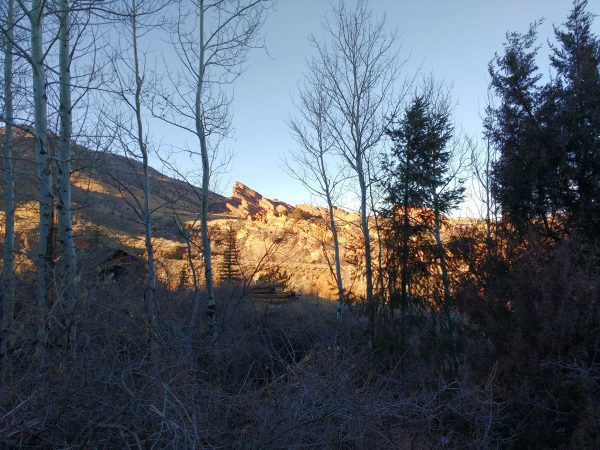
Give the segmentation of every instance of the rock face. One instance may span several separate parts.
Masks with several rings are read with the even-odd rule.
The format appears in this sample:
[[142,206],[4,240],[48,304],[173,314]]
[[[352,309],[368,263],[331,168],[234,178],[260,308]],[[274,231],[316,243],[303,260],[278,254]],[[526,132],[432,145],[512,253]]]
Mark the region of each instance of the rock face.
[[[209,223],[215,266],[228,255],[236,254],[244,282],[276,275],[285,277],[290,289],[327,298],[336,298],[336,288],[333,276],[333,240],[326,209],[310,204],[291,205],[282,201],[267,198],[240,182],[235,182],[230,198],[211,193],[209,197]],[[144,257],[144,225],[138,219],[137,209],[142,195],[140,183],[141,163],[123,156],[97,152],[75,145],[73,149],[73,175],[74,229],[78,252],[89,253],[102,248],[115,249]],[[184,226],[191,238],[192,260],[196,266],[201,264],[198,214],[201,207],[201,196],[198,188],[152,169],[150,174],[153,233],[158,275],[162,282],[169,286],[192,285],[188,256],[188,247],[183,236]],[[18,267],[34,267],[34,261],[29,258],[37,244],[37,226],[38,214],[34,142],[25,131],[16,142],[16,150],[19,154],[18,169],[23,175],[16,179],[17,208],[16,241]],[[344,284],[354,295],[364,294],[364,259],[358,213],[335,208],[342,262]],[[94,271],[93,258],[81,257],[80,266],[84,271],[86,264]],[[0,195],[0,220],[2,216],[3,199]],[[0,192],[3,180],[0,176]]]
[[225,206],[228,212],[238,217],[243,218],[249,217],[253,219],[270,215],[277,217],[286,216],[292,213],[295,208],[284,202],[269,199],[264,197],[260,194],[242,183],[236,181],[233,186],[231,198],[226,201]]
[[[287,287],[304,294],[317,295],[322,298],[336,298],[336,285],[332,276],[333,242],[326,209],[308,204],[293,206],[284,202],[267,198],[240,182],[235,182],[230,197],[223,202],[223,214],[215,214],[209,222],[213,255],[217,268],[232,250],[229,246],[231,233],[235,234],[236,249],[243,278],[256,280],[275,272],[286,275]],[[362,275],[360,251],[360,228],[357,214],[337,208],[334,213],[338,221],[340,245],[343,259],[343,277],[357,294],[362,288]],[[197,235],[197,222],[188,222],[188,229]]]
[[[299,204],[294,206],[282,201],[267,198],[249,187],[238,181],[233,184],[231,198],[225,200],[224,205],[224,209],[233,216],[240,218],[250,218],[256,220],[270,218],[294,216],[294,218],[300,220],[320,219],[327,216],[327,209],[309,204]],[[344,222],[358,220],[358,214],[341,208],[334,207],[334,213],[336,217]]]

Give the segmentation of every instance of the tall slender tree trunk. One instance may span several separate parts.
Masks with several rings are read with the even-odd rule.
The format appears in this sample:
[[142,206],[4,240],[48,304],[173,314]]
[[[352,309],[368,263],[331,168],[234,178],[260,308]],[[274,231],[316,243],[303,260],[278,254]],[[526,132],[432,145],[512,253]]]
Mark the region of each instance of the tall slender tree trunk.
[[[0,311],[2,319],[0,332],[4,337],[0,350],[5,350],[9,345],[9,332],[14,312],[14,284],[15,280],[14,267],[14,234],[15,212],[14,176],[13,155],[13,93],[12,86],[13,70],[12,47],[14,20],[14,0],[8,0],[6,22],[7,36],[4,40],[4,106],[5,128],[3,152],[4,175],[5,219],[2,279],[2,290],[0,297],[2,304]],[[7,368],[7,356],[4,356],[2,364],[3,368]]]
[[[380,226],[379,215],[375,207],[375,202],[372,189],[372,182],[369,185],[369,195],[375,228],[378,249],[377,258],[377,276],[379,301],[384,302],[385,296],[385,284],[383,270],[383,245]],[[371,173],[369,169],[369,177],[372,181]]]
[[194,301],[192,313],[188,327],[188,334],[190,338],[194,328],[198,320],[200,301],[200,288],[197,271],[194,263],[191,240],[187,232],[182,225],[181,228],[182,234],[186,243],[186,252],[189,266],[192,276],[192,282],[194,290],[194,294],[193,301]]
[[143,175],[143,191],[144,195],[143,204],[143,216],[145,235],[145,243],[147,258],[146,291],[144,295],[149,316],[150,325],[153,329],[153,333],[157,332],[158,318],[158,309],[156,299],[156,276],[154,250],[153,251],[150,205],[149,162],[148,151],[144,135],[144,130],[142,118],[142,105],[141,100],[143,85],[143,79],[140,71],[137,29],[137,0],[133,0],[132,5],[133,5],[131,18],[135,79],[135,97],[136,135],[138,147],[142,155]]
[[442,275],[442,279],[444,295],[444,299],[443,308],[449,322],[449,327],[451,324],[451,319],[449,309],[451,298],[449,283],[448,268],[447,270],[446,255],[445,250],[441,236],[441,216],[438,209],[435,207],[434,216],[434,223],[435,229],[434,231],[438,256],[440,261],[440,267]]
[[440,262],[440,266],[442,274],[442,280],[444,292],[443,310],[447,323],[447,330],[451,339],[450,343],[450,347],[452,351],[453,361],[453,369],[457,371],[458,363],[457,357],[458,353],[454,339],[454,324],[451,316],[450,309],[451,296],[449,284],[449,279],[446,258],[446,254],[441,235],[441,216],[437,207],[436,206],[434,211],[435,225],[435,235],[438,255]]
[[66,277],[65,308],[68,344],[74,343],[76,332],[75,305],[76,301],[74,292],[77,272],[76,257],[72,224],[71,189],[70,175],[71,171],[72,110],[70,65],[71,61],[70,48],[70,9],[69,0],[60,0],[59,59],[60,111],[60,134],[59,157],[57,166],[58,170],[58,197],[57,201],[58,221],[58,240],[60,247],[61,276]]
[[207,318],[209,327],[211,331],[213,342],[216,342],[218,335],[218,330],[216,322],[216,301],[212,267],[210,240],[208,230],[208,209],[210,178],[210,165],[204,120],[204,114],[202,102],[202,97],[205,67],[204,54],[205,50],[204,37],[204,1],[200,0],[199,5],[199,62],[195,109],[196,134],[198,135],[201,150],[202,168],[202,201],[200,218],[201,226],[202,247],[205,269],[205,276],[207,295]]
[[342,319],[342,312],[344,300],[344,292],[341,268],[341,261],[339,243],[339,239],[335,220],[333,203],[327,186],[327,195],[326,193],[329,215],[329,221],[333,237],[334,254],[336,274],[336,281],[338,293],[338,299],[336,317],[338,321]]
[[405,195],[403,209],[403,216],[402,249],[400,267],[401,265],[401,302],[400,306],[401,310],[401,317],[402,335],[403,343],[406,336],[406,315],[408,308],[408,285],[410,280],[409,257],[409,249],[410,213],[408,201],[407,189]]
[[46,322],[50,269],[52,265],[52,257],[51,246],[54,199],[51,188],[52,182],[51,160],[49,152],[47,124],[47,105],[46,80],[44,63],[43,36],[44,0],[32,0],[32,8],[29,14],[31,29],[31,55],[33,74],[34,130],[36,143],[36,162],[38,182],[39,218],[39,239],[37,267],[37,301],[39,309],[37,340],[40,346],[46,341]]
[[442,275],[444,294],[444,299],[447,303],[450,299],[449,279],[447,267],[445,250],[441,236],[441,218],[439,212],[436,211],[435,216],[435,234],[436,242],[440,263]]
[[376,307],[373,292],[372,261],[370,235],[368,222],[367,201],[367,188],[361,152],[357,152],[356,166],[360,190],[361,199],[360,214],[361,229],[363,236],[365,256],[366,299],[367,303],[369,321],[370,339],[369,345],[372,348],[374,344],[375,325],[376,313]]
[[[341,255],[339,245],[339,238],[337,230],[337,226],[335,220],[334,208],[332,196],[332,190],[326,168],[323,151],[321,151],[318,158],[319,170],[321,172],[325,189],[325,195],[328,207],[329,219],[329,223],[333,236],[336,282],[338,293],[338,299],[336,317],[339,322],[342,318],[342,312],[344,300],[344,294],[343,281],[341,269]],[[323,149],[323,144],[320,133],[319,136],[319,148]]]
[[203,133],[200,138],[202,153],[202,166],[203,170],[202,185],[201,225],[202,249],[204,258],[205,272],[205,277],[208,300],[207,301],[207,318],[213,340],[215,342],[218,336],[218,332],[215,315],[216,311],[216,301],[212,267],[210,240],[208,232],[208,208],[209,194],[210,168],[207,145],[205,137]]

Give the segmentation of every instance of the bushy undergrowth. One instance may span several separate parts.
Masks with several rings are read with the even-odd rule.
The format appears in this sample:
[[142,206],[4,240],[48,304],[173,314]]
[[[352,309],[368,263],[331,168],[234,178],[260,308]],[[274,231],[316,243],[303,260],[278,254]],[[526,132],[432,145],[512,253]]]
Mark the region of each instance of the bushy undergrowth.
[[[432,314],[412,314],[404,321],[406,338],[402,340],[397,318],[382,310],[373,349],[369,349],[367,319],[347,313],[341,323],[335,320],[334,305],[310,299],[282,306],[253,301],[226,287],[218,291],[220,336],[214,345],[203,319],[190,332],[191,292],[158,289],[161,319],[157,329],[151,329],[146,319],[142,284],[137,274],[103,282],[85,272],[78,287],[79,321],[75,352],[65,350],[59,321],[50,312],[48,340],[41,347],[35,340],[39,312],[31,300],[33,277],[23,275],[19,291],[17,315],[2,368],[3,382],[0,386],[0,448],[19,448],[463,448],[597,448],[600,395],[597,356],[600,323],[598,257],[580,245],[566,243],[554,249],[529,246],[511,266],[494,277],[471,278],[460,287],[452,337]],[[483,257],[476,268],[482,272],[501,263]]]
[[[159,291],[162,321],[158,330],[148,330],[140,280],[123,278],[118,281],[87,283],[85,276],[79,288],[79,322],[76,353],[65,352],[61,345],[60,332],[49,320],[50,331],[42,356],[35,351],[36,310],[25,289],[21,291],[16,331],[11,339],[10,367],[4,367],[4,381],[0,388],[0,446],[32,448],[286,448],[435,448],[482,445],[496,441],[492,425],[499,417],[492,386],[468,385],[436,375],[431,366],[403,359],[401,355],[367,351],[365,323],[349,314],[341,324],[336,322],[333,308],[313,301],[283,306],[255,303],[223,288],[220,292],[220,336],[217,344],[211,345],[208,330],[201,324],[188,334],[192,297],[188,292]],[[159,356],[153,358],[153,347]]]
[[482,259],[478,271],[489,274],[484,284],[466,283],[462,293],[463,306],[472,324],[470,343],[465,353],[467,363],[476,379],[480,379],[493,369],[496,384],[502,391],[502,397],[506,403],[506,418],[502,424],[502,433],[513,438],[515,448],[600,448],[600,366],[598,361],[600,348],[600,255],[595,247],[574,239],[565,241],[555,246],[541,245],[532,239],[509,264],[493,256]]

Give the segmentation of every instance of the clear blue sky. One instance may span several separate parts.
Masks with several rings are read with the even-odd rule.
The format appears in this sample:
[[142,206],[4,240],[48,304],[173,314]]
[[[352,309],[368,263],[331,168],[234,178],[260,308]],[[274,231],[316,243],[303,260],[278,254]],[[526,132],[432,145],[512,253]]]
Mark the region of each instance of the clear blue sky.
[[[526,31],[530,22],[543,17],[547,20],[539,30],[540,43],[545,45],[552,32],[552,24],[560,24],[565,20],[572,4],[570,0],[369,0],[368,5],[376,15],[386,14],[389,26],[396,26],[401,34],[402,54],[410,58],[404,69],[405,76],[413,76],[419,68],[423,76],[432,73],[436,78],[453,85],[457,102],[456,121],[471,135],[480,135],[481,124],[480,116],[484,106],[487,87],[487,64],[496,52],[501,52],[506,31]],[[256,50],[251,53],[246,71],[236,83],[233,106],[235,138],[223,145],[236,153],[230,173],[225,177],[231,181],[239,180],[266,196],[294,203],[310,201],[310,197],[297,182],[291,179],[280,167],[281,156],[296,144],[290,136],[286,120],[292,110],[292,100],[299,80],[312,50],[307,38],[311,33],[318,37],[321,32],[321,17],[327,14],[331,3],[326,0],[279,0],[276,10],[270,12],[263,29],[268,51]],[[181,143],[184,136],[158,136],[164,144]],[[588,9],[594,13],[600,13],[600,0],[591,0]],[[545,48],[539,66],[546,69]],[[600,33],[600,17],[594,24],[595,33]],[[225,186],[225,193],[229,195],[230,183]]]

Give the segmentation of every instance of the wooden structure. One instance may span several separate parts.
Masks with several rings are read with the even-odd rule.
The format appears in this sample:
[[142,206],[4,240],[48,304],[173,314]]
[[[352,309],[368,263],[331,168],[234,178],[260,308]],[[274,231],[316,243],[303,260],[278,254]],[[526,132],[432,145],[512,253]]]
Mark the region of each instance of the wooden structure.
[[273,283],[269,284],[257,284],[249,287],[249,296],[256,300],[263,300],[272,303],[282,303],[280,304],[291,302],[299,299],[299,297],[295,291],[285,291],[283,283]]
[[118,280],[124,276],[134,273],[144,273],[146,264],[144,259],[125,250],[121,249],[107,249],[104,253],[98,267],[99,274],[102,279],[111,279]]

